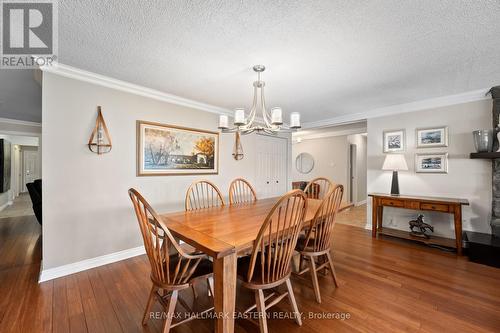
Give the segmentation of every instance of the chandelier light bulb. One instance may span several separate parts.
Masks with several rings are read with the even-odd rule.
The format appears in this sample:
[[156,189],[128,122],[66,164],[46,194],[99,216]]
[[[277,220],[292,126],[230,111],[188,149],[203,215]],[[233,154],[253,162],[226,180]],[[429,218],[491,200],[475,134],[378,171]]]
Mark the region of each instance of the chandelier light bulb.
[[300,114],[297,112],[292,112],[290,115],[290,128],[293,129],[297,129],[301,127],[300,120]]
[[239,126],[245,125],[245,113],[243,108],[236,108],[234,114],[234,125]]
[[271,109],[271,123],[274,125],[281,125],[283,124],[282,115],[282,109],[279,107],[275,107]]

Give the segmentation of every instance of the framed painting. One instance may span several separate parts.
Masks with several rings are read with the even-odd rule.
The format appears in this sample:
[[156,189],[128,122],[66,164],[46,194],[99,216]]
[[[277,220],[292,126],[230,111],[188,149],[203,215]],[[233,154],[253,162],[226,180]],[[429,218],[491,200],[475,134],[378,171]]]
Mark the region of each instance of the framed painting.
[[405,144],[406,146],[405,137],[405,129],[396,130],[386,131],[383,132],[383,152],[386,153],[397,152],[401,152],[405,150]]
[[416,154],[415,159],[416,164],[415,169],[417,173],[448,173],[448,153],[430,153],[428,154]]
[[417,148],[448,147],[448,127],[434,127],[432,128],[422,128],[416,129],[416,134]]
[[212,174],[218,174],[219,138],[219,133],[215,132],[156,123],[144,121],[137,121],[137,176],[173,175]]

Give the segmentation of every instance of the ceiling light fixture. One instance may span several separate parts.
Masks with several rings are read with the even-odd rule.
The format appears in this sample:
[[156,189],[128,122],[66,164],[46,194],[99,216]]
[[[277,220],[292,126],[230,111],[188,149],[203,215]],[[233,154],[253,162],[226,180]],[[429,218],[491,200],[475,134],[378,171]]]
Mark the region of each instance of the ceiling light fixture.
[[[261,73],[265,70],[265,66],[261,65],[254,65],[253,70],[257,73],[258,79],[253,83],[254,93],[253,103],[248,117],[246,117],[244,108],[236,108],[234,111],[234,116],[233,127],[229,128],[229,120],[227,115],[219,115],[219,128],[224,133],[229,133],[238,132],[242,134],[249,134],[255,132],[263,132],[269,134],[276,134],[279,132],[286,132],[299,129],[301,127],[300,122],[300,115],[297,111],[290,114],[290,122],[289,126],[283,125],[282,110],[280,107],[272,107],[270,115],[266,109],[264,93],[265,82],[261,80]],[[259,90],[260,92],[260,105],[263,123],[262,125],[258,124],[254,124],[258,107],[258,100]]]

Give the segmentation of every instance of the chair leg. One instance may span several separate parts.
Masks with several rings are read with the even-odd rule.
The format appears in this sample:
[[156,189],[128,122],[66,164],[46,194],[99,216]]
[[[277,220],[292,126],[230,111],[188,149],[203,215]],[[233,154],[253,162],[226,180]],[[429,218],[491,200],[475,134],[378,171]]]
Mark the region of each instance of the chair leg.
[[334,267],[332,258],[330,253],[328,251],[327,254],[326,253],[329,263],[329,265],[333,280],[334,280],[334,283],[337,288],[339,287],[338,282],[336,275],[336,273]]
[[168,333],[171,327],[172,321],[173,318],[175,314],[175,310],[178,296],[178,290],[173,290],[169,300],[167,309],[166,314],[167,316],[164,325],[163,329],[163,333]]
[[287,279],[286,282],[287,289],[288,293],[288,297],[293,309],[295,315],[295,319],[296,323],[300,326],[302,325],[301,315],[298,309],[298,308],[291,283],[290,279]]
[[263,292],[263,290],[259,289],[255,291],[255,298],[256,300],[257,310],[259,313],[259,319],[260,333],[268,333],[267,324],[266,311],[265,300]]
[[148,321],[151,308],[151,307],[153,304],[155,298],[155,294],[158,288],[153,285],[151,289],[150,293],[146,306],[145,311],[143,316],[142,325],[146,325],[147,321]]
[[315,292],[316,299],[318,303],[321,303],[321,297],[320,293],[318,280],[317,276],[316,265],[315,261],[313,257],[311,257],[310,260],[310,271],[312,279],[314,292]]
[[209,296],[213,296],[211,297],[215,298],[213,282],[213,279],[211,278],[207,278],[207,283],[209,292]]

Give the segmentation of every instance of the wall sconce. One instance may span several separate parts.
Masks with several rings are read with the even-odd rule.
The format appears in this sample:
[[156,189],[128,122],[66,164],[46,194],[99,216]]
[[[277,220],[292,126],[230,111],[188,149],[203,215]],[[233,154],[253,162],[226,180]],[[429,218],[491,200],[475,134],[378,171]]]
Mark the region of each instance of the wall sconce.
[[101,110],[101,106],[97,106],[98,113],[96,122],[88,143],[89,150],[94,153],[101,154],[107,153],[111,151],[112,147],[111,139],[105,122]]

